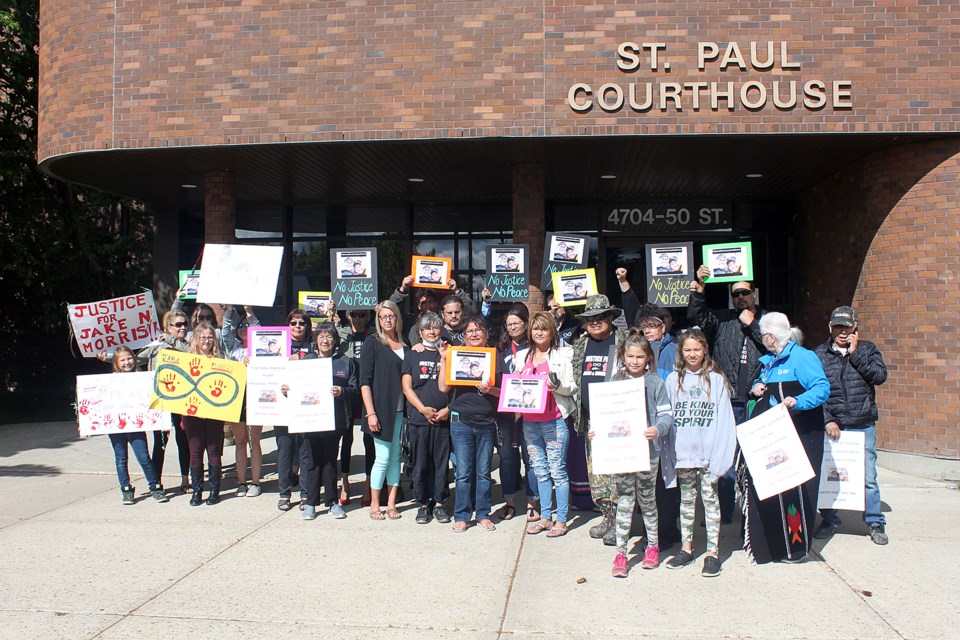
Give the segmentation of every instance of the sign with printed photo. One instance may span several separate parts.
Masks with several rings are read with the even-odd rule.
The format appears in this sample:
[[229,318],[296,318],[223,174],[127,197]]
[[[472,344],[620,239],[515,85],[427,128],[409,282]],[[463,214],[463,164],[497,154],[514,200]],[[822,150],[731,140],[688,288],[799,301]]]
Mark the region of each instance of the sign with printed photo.
[[748,281],[753,281],[752,248],[751,242],[738,242],[709,245],[703,246],[703,264],[707,266],[711,274],[705,279],[706,283]]
[[172,428],[169,414],[149,408],[154,377],[152,372],[121,373],[77,376],[76,392],[77,396],[78,431],[81,438],[90,436],[117,433],[142,432],[159,430],[168,431]]
[[332,358],[318,358],[308,360],[288,361],[289,384],[286,407],[289,414],[288,424],[290,433],[333,431],[335,427],[335,397],[330,393],[333,385]]
[[537,414],[542,413],[546,410],[548,389],[546,376],[527,376],[511,374],[504,374],[501,379],[498,411],[506,413],[524,413]]
[[552,275],[553,283],[554,298],[558,305],[563,306],[584,305],[588,297],[598,293],[595,272],[594,268],[564,272],[557,272]]
[[289,376],[287,366],[291,361],[272,358],[263,358],[250,361],[247,372],[246,391],[246,422],[251,425],[281,425],[288,424],[287,401]]
[[689,282],[695,278],[693,243],[686,243],[667,243],[646,245],[647,302],[663,307],[686,307],[689,300]]
[[187,300],[195,300],[199,288],[200,272],[197,270],[179,270],[179,287],[182,294],[182,299]]
[[737,426],[737,437],[743,455],[751,474],[759,499],[763,500],[798,486],[814,477],[814,472],[785,405],[780,404]]
[[68,315],[75,338],[83,357],[95,357],[100,351],[111,351],[119,346],[126,346],[134,350],[144,347],[158,338],[162,332],[159,325],[152,292],[147,291],[136,294],[90,303],[68,305]]
[[198,302],[219,303],[270,307],[274,304],[283,254],[283,246],[207,244],[204,249],[196,298]]
[[528,245],[489,245],[487,249],[487,262],[486,285],[492,294],[491,302],[524,301],[529,298],[529,275],[528,270],[530,253]]
[[331,304],[331,293],[318,291],[299,291],[298,296],[299,306],[307,312],[308,317],[315,321],[327,319]]
[[592,472],[596,474],[608,474],[631,473],[650,470],[650,443],[643,434],[647,428],[646,412],[637,408],[646,406],[644,380],[642,377],[619,381],[589,384],[590,426],[593,436],[590,441]]
[[412,261],[411,273],[414,278],[414,286],[421,288],[431,288],[448,290],[447,281],[451,278],[452,268],[452,258],[431,256],[413,256]]
[[290,358],[292,341],[290,328],[285,326],[258,326],[247,327],[248,333],[247,337],[248,353],[251,361],[261,358]]
[[546,289],[552,286],[552,273],[561,272],[583,269],[586,265],[589,249],[589,237],[580,235],[556,233],[549,233],[546,237],[546,243],[544,251],[544,264],[540,287]]
[[352,249],[336,249],[331,251],[331,273],[332,285],[331,296],[338,310],[373,309],[378,302],[377,253],[376,248],[354,248]]
[[841,431],[839,439],[835,442],[824,433],[824,451],[821,468],[818,503],[818,508],[826,508],[863,511],[865,504],[865,434],[861,431]]
[[487,347],[449,347],[447,351],[446,374],[446,384],[451,385],[470,386],[479,384],[492,385],[496,375],[496,349]]
[[150,404],[150,408],[179,414],[238,423],[243,405],[247,366],[240,362],[185,353],[169,349],[158,351]]

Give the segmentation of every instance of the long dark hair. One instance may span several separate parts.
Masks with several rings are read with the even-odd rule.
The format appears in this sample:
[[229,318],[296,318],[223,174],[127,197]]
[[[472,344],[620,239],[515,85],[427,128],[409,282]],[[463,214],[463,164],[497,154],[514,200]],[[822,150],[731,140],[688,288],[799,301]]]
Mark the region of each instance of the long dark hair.
[[700,378],[700,384],[705,384],[705,390],[708,396],[712,393],[709,372],[713,371],[719,374],[729,393],[733,393],[724,373],[711,356],[708,341],[704,333],[697,329],[691,329],[681,334],[678,343],[676,366],[678,375],[677,384],[678,396],[683,388],[683,382],[686,371],[686,366],[683,356],[683,346],[687,340],[693,340],[699,343],[705,352],[703,362],[697,374]]
[[289,323],[294,319],[300,319],[305,321],[305,328],[303,340],[302,339],[303,344],[311,344],[313,341],[312,323],[310,318],[306,311],[302,308],[295,308],[290,311],[286,319],[286,323],[289,327]]
[[[497,347],[498,351],[504,352],[509,349],[512,341],[506,326],[509,316],[518,316],[529,328],[529,309],[522,303],[517,302],[512,304],[504,316],[501,335]],[[525,327],[524,333],[520,339],[526,341],[526,335],[527,331]]]
[[640,329],[634,327],[629,330],[627,337],[616,349],[616,355],[618,367],[618,373],[622,373],[626,372],[625,355],[628,348],[636,346],[641,348],[647,356],[647,360],[645,373],[654,370],[655,358],[652,347],[648,340],[644,337]]

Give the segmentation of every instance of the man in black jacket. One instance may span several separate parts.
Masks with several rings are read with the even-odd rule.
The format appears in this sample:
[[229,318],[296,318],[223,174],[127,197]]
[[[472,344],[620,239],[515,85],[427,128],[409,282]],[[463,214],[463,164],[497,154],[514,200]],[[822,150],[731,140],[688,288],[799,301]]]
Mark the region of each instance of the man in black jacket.
[[[885,517],[881,510],[881,501],[877,480],[876,423],[878,415],[874,386],[884,383],[887,377],[887,370],[880,351],[874,343],[859,339],[857,316],[852,307],[842,306],[833,310],[830,319],[830,338],[815,349],[831,386],[830,396],[823,406],[826,432],[834,440],[839,438],[841,430],[862,432],[865,436],[865,504],[863,520],[869,526],[872,541],[880,546],[888,543],[888,537],[885,531]],[[836,509],[821,509],[822,523],[814,533],[814,538],[827,538],[834,534],[841,522]]]
[[[691,283],[687,314],[689,322],[700,327],[706,335],[711,344],[711,355],[726,376],[733,390],[731,400],[737,425],[745,421],[751,384],[759,368],[759,357],[767,352],[761,339],[760,320],[763,311],[756,305],[756,294],[752,283],[748,281],[733,282],[730,289],[734,309],[711,310],[707,308],[704,293],[705,287],[704,278],[710,274],[709,267],[701,266],[696,273],[696,280]],[[734,487],[735,469],[731,470],[720,479],[719,494],[722,521],[728,524],[731,520],[735,505]]]

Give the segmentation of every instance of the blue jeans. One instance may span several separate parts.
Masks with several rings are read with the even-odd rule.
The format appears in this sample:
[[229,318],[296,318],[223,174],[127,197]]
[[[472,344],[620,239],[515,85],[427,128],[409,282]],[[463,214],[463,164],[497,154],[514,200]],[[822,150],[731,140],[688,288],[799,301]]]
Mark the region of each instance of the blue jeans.
[[[863,514],[863,521],[869,525],[876,524],[885,525],[886,521],[881,509],[881,500],[877,478],[876,423],[870,423],[855,427],[843,427],[843,431],[856,432],[863,432],[865,436],[865,506]],[[841,523],[837,509],[820,509],[823,520],[838,527]]]
[[121,488],[130,487],[130,479],[128,469],[128,443],[134,454],[144,473],[151,490],[159,484],[159,479],[150,457],[145,433],[141,432],[125,433],[107,434],[114,449],[116,469]]
[[569,444],[569,429],[563,417],[550,422],[533,422],[524,420],[524,434],[530,458],[538,483],[542,518],[549,519],[552,509],[552,492],[556,491],[556,521],[566,523],[569,509],[570,485],[567,473],[566,461]]
[[475,512],[477,521],[489,519],[492,499],[492,489],[491,472],[496,426],[475,427],[461,421],[451,424],[450,432],[457,458],[455,469],[456,483],[456,492],[454,518],[456,522],[469,522],[475,505]]

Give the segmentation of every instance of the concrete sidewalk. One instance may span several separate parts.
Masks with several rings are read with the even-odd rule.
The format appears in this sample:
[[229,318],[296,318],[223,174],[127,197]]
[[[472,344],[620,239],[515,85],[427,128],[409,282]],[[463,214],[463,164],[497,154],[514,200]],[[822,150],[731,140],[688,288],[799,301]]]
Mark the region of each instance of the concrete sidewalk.
[[[848,514],[838,536],[816,546],[824,560],[798,565],[748,566],[739,545],[739,523],[724,528],[721,541],[722,576],[709,580],[699,577],[700,563],[678,571],[633,569],[628,580],[610,578],[614,550],[588,538],[586,525],[596,514],[574,511],[571,534],[559,539],[524,535],[524,517],[501,523],[492,534],[474,528],[459,536],[441,524],[415,525],[413,506],[403,504],[401,521],[370,521],[356,494],[345,520],[335,521],[324,511],[314,522],[302,522],[299,511],[277,511],[273,437],[263,439],[268,462],[264,494],[257,498],[231,498],[234,479],[226,479],[227,496],[219,506],[188,507],[188,497],[178,495],[165,505],[141,495],[136,506],[121,507],[111,448],[104,436],[78,441],[74,423],[0,426],[0,638],[361,638],[472,639],[561,637],[569,639],[672,638],[958,638],[960,618],[955,600],[960,569],[960,494],[952,484],[923,480],[882,470],[880,479],[891,541],[887,547],[873,546],[857,514]],[[134,461],[129,465],[140,495],[147,488]],[[174,443],[165,470],[178,472]],[[353,468],[362,469],[362,448],[358,437]],[[703,552],[703,529],[697,530],[697,554]],[[233,448],[228,446],[224,462],[233,465]],[[165,483],[176,487],[178,479],[169,475]]]

